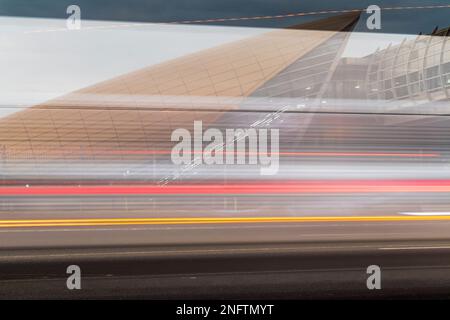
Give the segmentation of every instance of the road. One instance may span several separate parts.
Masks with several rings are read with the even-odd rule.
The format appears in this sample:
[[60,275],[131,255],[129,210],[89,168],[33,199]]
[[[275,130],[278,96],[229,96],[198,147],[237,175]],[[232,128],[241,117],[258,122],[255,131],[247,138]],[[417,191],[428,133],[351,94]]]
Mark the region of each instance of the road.
[[[336,114],[317,114],[285,113],[274,127],[281,126],[280,145],[280,170],[276,176],[260,177],[258,167],[235,166],[217,167],[200,166],[162,187],[158,182],[174,172],[167,153],[151,149],[110,151],[99,158],[80,158],[69,167],[43,161],[32,166],[25,162],[3,163],[4,177],[0,192],[1,201],[0,220],[1,256],[0,297],[129,298],[219,298],[412,297],[445,297],[450,290],[450,213],[449,118],[444,116]],[[64,288],[65,267],[70,264],[80,265],[86,277],[85,290],[75,293]],[[366,267],[375,264],[383,269],[383,290],[375,293],[365,287]],[[216,127],[245,126],[251,114],[228,113],[218,120]]]
[[[450,242],[422,241],[415,240],[395,243],[386,241],[338,243],[334,242],[304,243],[226,245],[170,247],[130,247],[93,249],[25,250],[7,251],[0,260],[2,271],[0,282],[0,299],[31,298],[36,299],[59,298],[69,299],[112,298],[128,299],[135,298],[166,299],[322,299],[418,298],[448,298],[450,285]],[[82,289],[73,291],[66,288],[66,267],[75,263],[82,269]],[[367,277],[367,267],[376,264],[381,268],[381,290],[368,290],[366,285]]]

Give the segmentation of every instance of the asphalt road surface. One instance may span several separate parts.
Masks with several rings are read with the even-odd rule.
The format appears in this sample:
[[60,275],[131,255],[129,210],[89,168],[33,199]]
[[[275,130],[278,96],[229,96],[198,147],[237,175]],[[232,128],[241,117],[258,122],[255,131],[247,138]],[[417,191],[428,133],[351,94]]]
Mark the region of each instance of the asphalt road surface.
[[[5,252],[1,259],[0,299],[18,298],[30,299],[62,298],[66,299],[115,298],[125,299],[138,298],[164,299],[318,299],[425,298],[448,298],[450,285],[450,243],[441,241],[415,241],[394,242],[387,241],[334,243],[327,242],[315,243],[293,243],[198,246],[186,245],[182,247],[161,246],[157,247],[129,247],[45,250],[17,250]],[[66,267],[76,263],[82,271],[81,290],[68,290],[66,286]],[[381,290],[371,290],[367,289],[367,267],[375,264],[381,268]]]

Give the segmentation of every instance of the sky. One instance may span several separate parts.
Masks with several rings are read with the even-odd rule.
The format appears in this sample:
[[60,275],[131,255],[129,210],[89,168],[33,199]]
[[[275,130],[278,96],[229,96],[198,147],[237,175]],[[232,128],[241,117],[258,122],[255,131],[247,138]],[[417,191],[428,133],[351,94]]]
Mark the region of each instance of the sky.
[[[238,17],[281,14],[322,10],[358,8],[374,3],[380,6],[433,5],[449,4],[444,1],[341,1],[246,0],[220,0],[130,0],[126,1],[96,0],[0,0],[0,109],[0,117],[15,112],[17,106],[33,105],[122,74],[210,47],[248,37],[280,27],[304,22],[326,16],[297,17],[290,19],[247,20],[230,23],[205,23],[190,25],[176,24],[172,25],[151,23],[221,17]],[[450,9],[425,9],[421,10],[410,10],[405,14],[399,11],[382,12],[382,30],[375,32],[366,29],[365,19],[361,19],[345,51],[344,56],[364,56],[391,43],[397,43],[406,37],[413,37],[420,32],[428,33],[437,25],[442,27],[450,24]],[[82,11],[82,31],[65,31],[66,9],[69,4],[78,4]],[[129,26],[130,22],[146,22],[137,26]],[[103,29],[99,26],[109,26]]]
[[[65,19],[65,9],[72,4],[78,4],[82,9],[83,19],[94,20],[125,21],[154,22],[167,22],[187,20],[240,17],[267,15],[276,15],[297,12],[303,12],[365,8],[370,5],[377,5],[381,7],[408,6],[426,6],[450,4],[449,0],[430,0],[426,1],[412,0],[319,0],[178,0],[0,0],[0,16],[55,18]],[[450,9],[420,9],[422,10],[392,11],[384,13],[383,33],[417,33],[430,31],[437,25],[445,26],[449,24]],[[235,22],[217,23],[215,24],[257,27],[281,27],[292,24],[305,22],[316,17],[297,17],[289,19],[255,20],[247,20]]]
[[[161,62],[225,43],[241,39],[267,31],[267,29],[212,26],[197,26],[148,24],[131,27],[125,23],[98,21],[83,21],[82,30],[65,30],[65,19],[47,19],[0,17],[0,116],[13,112],[14,106],[33,105],[81,88],[136,70]],[[12,110],[7,108],[13,106]]]

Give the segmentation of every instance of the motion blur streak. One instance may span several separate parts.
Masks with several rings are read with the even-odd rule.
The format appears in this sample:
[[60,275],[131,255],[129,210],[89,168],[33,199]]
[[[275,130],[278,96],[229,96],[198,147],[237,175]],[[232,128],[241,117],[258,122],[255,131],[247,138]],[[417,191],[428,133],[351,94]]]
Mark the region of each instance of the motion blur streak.
[[378,222],[401,221],[429,221],[450,220],[450,216],[441,216],[438,215],[434,216],[337,216],[283,217],[240,217],[218,218],[139,218],[121,219],[117,218],[111,219],[71,219],[49,220],[0,220],[0,228],[25,227],[53,227],[62,226],[66,227],[71,226],[94,226],[117,225],[156,225],[179,224],[225,224],[230,223],[234,224],[239,223],[286,223],[291,222],[295,223],[306,222]]
[[[277,154],[281,156],[314,156],[349,157],[438,157],[442,156],[438,153],[391,153],[387,152],[383,153],[352,152],[351,152],[279,152],[270,154]],[[98,152],[99,154],[118,154],[125,155],[138,154],[140,155],[144,154],[149,155],[166,155],[171,154],[171,150],[106,150],[108,151]],[[257,154],[258,155],[261,153],[255,152],[234,152],[232,153],[238,155],[242,154],[251,155]],[[202,154],[202,152],[186,152],[192,154]],[[223,151],[224,154],[229,154],[230,152]],[[93,153],[97,154],[97,152]]]
[[252,184],[231,184],[227,185],[215,184],[197,185],[193,184],[187,185],[139,185],[131,186],[119,185],[97,186],[39,186],[31,187],[27,186],[13,187],[4,187],[0,188],[0,195],[5,196],[50,195],[54,196],[59,195],[121,195],[164,194],[171,195],[194,194],[279,194],[306,193],[376,193],[393,192],[397,193],[412,192],[450,192],[450,180],[350,180],[346,181],[332,180],[318,180],[316,181],[297,181],[299,182],[286,181],[277,183],[273,182],[262,184],[250,183]]

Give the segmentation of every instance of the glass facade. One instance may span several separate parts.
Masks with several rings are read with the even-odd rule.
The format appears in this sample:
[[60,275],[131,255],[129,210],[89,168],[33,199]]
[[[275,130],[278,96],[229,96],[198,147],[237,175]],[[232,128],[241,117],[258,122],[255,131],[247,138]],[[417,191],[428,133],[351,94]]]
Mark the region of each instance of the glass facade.
[[450,41],[448,41],[450,27],[439,31],[430,36],[419,35],[414,41],[404,41],[399,45],[391,46],[386,49],[378,51],[369,58],[370,62],[367,75],[367,94],[369,99],[397,100],[408,99],[415,103],[419,103],[449,99],[450,97]]

